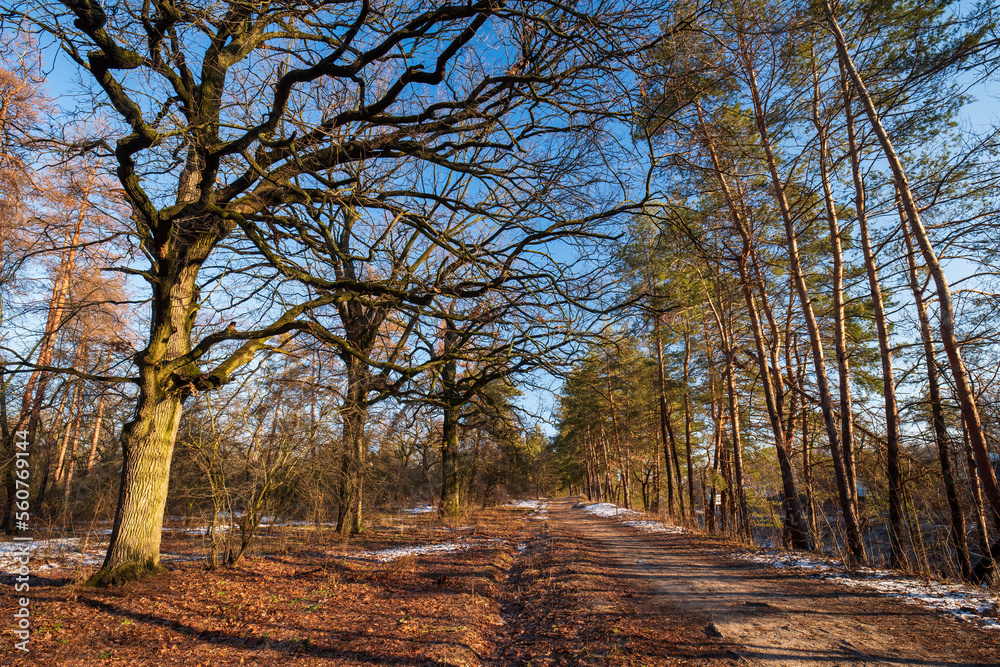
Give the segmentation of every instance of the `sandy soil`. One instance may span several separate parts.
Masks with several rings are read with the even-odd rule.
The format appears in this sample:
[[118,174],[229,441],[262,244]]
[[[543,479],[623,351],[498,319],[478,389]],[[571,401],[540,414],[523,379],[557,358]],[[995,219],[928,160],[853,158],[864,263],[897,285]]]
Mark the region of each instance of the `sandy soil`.
[[[603,575],[613,579],[643,602],[634,612],[648,619],[680,614],[699,625],[705,639],[720,642],[728,653],[745,664],[766,665],[1000,665],[1000,637],[954,619],[861,590],[845,587],[725,557],[709,539],[684,535],[644,535],[612,521],[586,514],[568,498],[549,503],[550,532],[579,553],[581,560],[604,567]],[[576,585],[587,587],[585,578]]]

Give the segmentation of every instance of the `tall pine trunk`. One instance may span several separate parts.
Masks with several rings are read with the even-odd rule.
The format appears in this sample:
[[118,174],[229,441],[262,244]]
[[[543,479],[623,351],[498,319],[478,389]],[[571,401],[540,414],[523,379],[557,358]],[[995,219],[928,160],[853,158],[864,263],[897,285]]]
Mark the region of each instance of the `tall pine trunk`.
[[[1000,514],[1000,487],[990,461],[978,408],[958,342],[955,329],[955,315],[949,283],[921,219],[919,208],[908,182],[904,168],[890,140],[872,100],[848,52],[846,40],[835,17],[829,0],[823,0],[823,10],[830,30],[834,35],[839,56],[866,112],[870,124],[879,140],[884,155],[892,172],[909,228],[916,240],[936,287],[940,314],[940,337],[948,358],[964,421],[969,431],[970,441],[981,479],[986,499],[994,513]],[[996,554],[986,554],[976,571],[983,571],[987,566],[985,560],[994,560]],[[1000,541],[990,549],[1000,553]]]
[[831,278],[832,284],[834,336],[835,350],[839,382],[838,387],[840,410],[840,428],[844,465],[854,510],[858,512],[857,497],[857,480],[854,450],[853,409],[850,390],[851,378],[846,336],[843,279],[843,252],[837,211],[829,176],[828,138],[825,126],[819,116],[819,96],[818,79],[814,72],[813,124],[818,136],[819,160],[819,169],[825,211],[829,230],[833,270]]
[[855,209],[859,224],[866,271],[873,308],[882,369],[882,382],[886,427],[886,463],[889,494],[889,530],[891,559],[894,566],[899,567],[905,563],[902,543],[903,523],[902,479],[900,465],[899,415],[897,406],[891,348],[889,344],[887,322],[879,277],[870,237],[866,204],[865,190],[850,91],[842,61],[838,59],[842,72],[840,79],[847,127],[849,155],[855,192]]
[[784,225],[790,268],[808,330],[818,390],[833,461],[839,496],[847,537],[847,544],[852,560],[857,563],[865,563],[865,557],[858,518],[853,501],[854,495],[851,488],[840,439],[840,435],[831,396],[821,335],[815,316],[801,264],[796,231],[782,181],[777,169],[777,162],[771,143],[762,102],[753,67],[749,60],[745,64],[745,71],[751,91],[754,114],[760,138],[760,144],[765,154],[773,192]]
[[[685,422],[685,450],[689,506],[692,518],[695,517],[696,510],[694,486],[692,447],[693,419],[691,401],[690,378],[689,368],[690,364],[691,348],[687,317],[685,316],[683,369]],[[683,516],[685,514],[683,502],[681,508]],[[678,472],[678,483],[680,486],[680,476]]]
[[951,456],[942,403],[935,350],[922,289],[918,281],[917,270],[912,242],[904,227],[904,239],[906,244],[910,286],[914,297],[927,371],[929,397],[934,433],[945,490],[950,512],[952,541],[955,547],[963,579],[969,580],[972,573],[971,561],[968,550],[964,512],[961,506],[954,478]]
[[675,459],[671,454],[671,444],[673,439],[668,432],[670,428],[667,401],[662,342],[660,317],[658,314],[654,321],[654,336],[656,340],[657,369],[658,373],[659,397],[660,428],[663,445],[663,455],[666,468],[667,492],[667,516],[672,518],[675,507],[675,487],[672,473],[673,463]]

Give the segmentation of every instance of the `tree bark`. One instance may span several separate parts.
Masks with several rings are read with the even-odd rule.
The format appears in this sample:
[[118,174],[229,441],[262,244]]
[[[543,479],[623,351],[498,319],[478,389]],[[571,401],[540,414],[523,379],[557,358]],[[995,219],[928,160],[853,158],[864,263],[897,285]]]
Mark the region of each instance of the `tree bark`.
[[846,40],[835,17],[829,0],[823,0],[823,10],[829,27],[835,38],[838,53],[864,107],[870,123],[880,143],[894,179],[910,229],[917,242],[936,287],[940,314],[940,337],[948,358],[964,420],[969,430],[970,442],[981,478],[985,496],[994,513],[1000,514],[1000,487],[990,461],[978,408],[961,354],[955,330],[955,315],[949,283],[921,219],[918,205],[910,187],[902,164],[886,132],[871,98],[848,52]]
[[217,240],[214,233],[183,239],[177,234],[155,249],[161,258],[158,270],[159,280],[153,282],[150,334],[146,348],[135,356],[139,389],[135,411],[120,435],[123,457],[118,500],[108,551],[102,567],[88,581],[88,585],[112,585],[164,571],[159,551],[171,462],[185,398],[194,390],[193,381],[205,379],[204,389],[222,382],[220,377],[204,378],[195,364],[180,365],[179,359],[191,351],[191,333],[199,303],[197,277],[200,267]]
[[849,154],[855,191],[855,209],[859,224],[866,271],[873,308],[882,367],[882,383],[886,422],[886,456],[887,482],[889,490],[889,525],[891,560],[894,567],[905,566],[902,536],[903,513],[902,486],[900,463],[899,415],[897,406],[891,348],[889,344],[887,321],[878,272],[869,232],[865,190],[850,91],[842,60],[838,58],[841,69],[841,84],[848,137]]
[[[75,264],[83,224],[89,205],[89,196],[93,187],[93,180],[89,179],[82,190],[81,206],[72,229],[65,236],[66,249],[63,253],[53,284],[46,315],[46,320],[38,348],[36,362],[39,367],[50,366],[54,353],[57,333],[67,320],[64,309]],[[36,368],[29,377],[25,387],[18,423],[13,431],[27,431],[26,440],[30,443],[35,442],[45,395],[51,374],[41,368]],[[5,443],[5,481],[6,495],[1,524],[7,535],[14,532],[13,512],[15,495],[14,466],[14,444],[12,439]],[[90,176],[96,176],[96,170]]]
[[986,565],[992,563],[992,558],[989,562],[982,560],[982,556],[988,554],[990,550],[989,537],[984,508],[983,498],[975,461],[968,435],[968,431],[963,421],[962,425],[963,445],[969,481],[970,492],[972,499],[974,520],[976,524],[977,544],[984,571],[984,581],[989,575],[985,571]]
[[[685,316],[684,342],[685,348],[683,364],[685,423],[685,450],[689,504],[692,520],[695,516],[696,510],[694,486],[693,461],[692,456],[692,434],[693,430],[691,400],[689,367],[691,348],[687,317]],[[682,514],[684,514],[684,508],[682,503]]]
[[365,429],[368,413],[367,397],[368,369],[362,362],[350,355],[343,355],[347,379],[347,390],[341,405],[342,415],[342,439],[343,445],[338,510],[337,532],[343,535],[356,535],[364,532],[363,509],[363,490],[364,468],[367,450]]
[[[712,140],[707,134],[707,128],[700,105],[696,102],[700,127],[703,132],[717,178],[730,211],[730,216],[743,242],[743,250],[737,260],[742,292],[745,301],[757,352],[757,359],[764,391],[766,407],[774,435],[776,455],[781,473],[784,497],[783,532],[795,548],[808,548],[808,540],[803,528],[799,503],[789,449],[790,444],[785,434],[782,422],[781,379],[777,372],[776,358],[778,341],[776,328],[771,317],[772,333],[774,340],[771,346],[771,371],[768,366],[762,327],[747,268],[748,257],[752,254],[752,241],[743,203],[730,186]],[[764,286],[760,280],[761,293],[765,293]],[[772,369],[776,386],[772,387]]]
[[854,451],[853,409],[850,388],[850,369],[846,338],[843,284],[843,252],[838,217],[829,177],[828,140],[825,126],[819,116],[819,95],[818,78],[814,73],[813,123],[818,136],[819,158],[819,170],[825,211],[829,230],[833,265],[832,284],[835,353],[837,362],[840,412],[841,445],[848,485],[856,514],[858,510],[856,469]]
[[88,476],[92,471],[96,461],[99,442],[100,442],[100,431],[102,426],[106,400],[106,394],[103,390],[98,401],[97,414],[94,426],[93,434],[85,472]]
[[972,572],[971,562],[968,550],[964,512],[961,506],[956,487],[942,403],[935,350],[922,290],[918,280],[914,249],[909,235],[904,227],[904,239],[906,244],[910,286],[914,297],[918,317],[927,373],[929,397],[933,426],[945,490],[950,512],[952,541],[955,547],[962,577],[966,580],[970,579]]
[[[459,408],[454,395],[457,373],[457,362],[453,359],[445,363],[442,375],[442,384],[444,399],[442,430],[442,483],[440,513],[442,517],[456,519],[460,516],[461,508],[460,502],[459,445]],[[449,327],[445,332],[445,342],[446,352],[451,350],[457,338],[457,333]]]
[[660,318],[658,314],[654,321],[654,336],[656,340],[656,347],[659,393],[660,428],[663,445],[663,455],[667,472],[667,516],[672,518],[675,506],[675,490],[672,472],[673,467],[670,446],[672,439],[668,432],[670,428],[667,404]]
[[747,57],[745,71],[751,91],[755,117],[760,138],[760,147],[764,150],[775,200],[784,224],[790,267],[809,333],[813,362],[823,415],[835,470],[842,513],[844,517],[848,548],[853,561],[860,564],[866,562],[857,514],[854,507],[852,492],[846,468],[831,397],[821,336],[812,306],[800,261],[797,236],[782,181],[777,169],[777,163],[770,140],[766,120],[753,66]]
[[631,509],[631,499],[629,473],[623,449],[619,428],[616,404],[614,398],[613,389],[611,381],[611,363],[609,357],[607,361],[607,372],[606,381],[608,393],[608,398],[612,421],[614,441],[619,465],[623,495],[623,501],[625,509]]

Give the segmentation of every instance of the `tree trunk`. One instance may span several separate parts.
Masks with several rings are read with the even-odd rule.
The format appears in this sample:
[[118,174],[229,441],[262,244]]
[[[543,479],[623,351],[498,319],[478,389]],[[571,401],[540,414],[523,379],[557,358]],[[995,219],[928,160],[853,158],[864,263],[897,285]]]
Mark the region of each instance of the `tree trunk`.
[[855,207],[860,230],[869,290],[872,300],[882,367],[882,383],[886,420],[886,462],[889,493],[889,530],[891,559],[894,567],[902,567],[905,563],[902,541],[903,510],[899,442],[899,418],[895,392],[895,384],[891,349],[888,339],[887,320],[875,258],[871,243],[867,215],[865,191],[850,92],[842,61],[838,59],[841,65],[841,83],[848,137],[849,154],[855,191]]
[[837,212],[829,177],[828,142],[826,129],[819,116],[819,96],[818,79],[814,74],[813,123],[818,135],[819,166],[825,211],[829,229],[833,265],[832,284],[834,330],[835,334],[835,350],[837,363],[840,412],[841,445],[848,484],[855,513],[858,511],[857,494],[857,481],[854,450],[853,410],[850,388],[850,370],[845,327],[845,315],[843,285],[843,252]]
[[[753,251],[751,237],[742,196],[738,198],[730,186],[713,141],[708,135],[700,104],[697,108],[700,123],[719,183],[730,211],[730,216],[743,241],[743,250],[737,261],[743,294],[757,351],[757,359],[765,396],[765,403],[775,439],[776,455],[781,473],[784,497],[783,534],[797,548],[808,548],[808,540],[803,528],[793,469],[790,462],[789,440],[785,435],[783,424],[780,375],[773,376],[775,383],[772,387],[772,371],[777,374],[777,364],[776,360],[778,339],[776,327],[769,314],[774,341],[771,346],[772,370],[768,369],[764,338],[758,310],[747,269],[747,260]],[[760,289],[762,294],[767,294],[761,279]]]
[[[689,504],[692,520],[695,516],[696,511],[692,452],[692,442],[693,422],[690,393],[690,382],[689,365],[691,348],[687,317],[685,316],[684,342],[685,346],[683,365],[685,422],[685,450]],[[682,503],[682,516],[684,513],[684,508]]]
[[365,428],[368,415],[367,395],[368,369],[364,364],[348,353],[342,356],[347,377],[347,389],[342,403],[343,437],[343,444],[337,530],[342,535],[357,535],[364,531],[362,499],[364,470],[367,449],[365,435]]
[[667,402],[662,343],[660,327],[660,319],[658,315],[654,321],[654,336],[656,340],[656,347],[659,393],[660,428],[663,445],[663,456],[667,473],[666,477],[667,483],[667,516],[672,518],[675,506],[675,490],[672,472],[672,459],[670,445],[672,439],[669,435],[670,426]]
[[[56,341],[56,335],[67,319],[64,308],[72,276],[75,270],[75,260],[85,215],[88,208],[87,203],[93,181],[89,181],[82,193],[84,202],[71,233],[66,234],[66,249],[63,254],[54,280],[47,311],[46,321],[39,344],[36,362],[39,367],[51,365]],[[18,423],[13,431],[26,431],[26,440],[30,443],[35,442],[45,394],[51,374],[41,368],[36,368],[29,377],[25,387]],[[13,511],[15,495],[14,468],[14,443],[11,438],[5,444],[4,462],[6,467],[5,479],[6,497],[1,523],[6,534],[12,534],[14,528]]]
[[606,499],[612,500],[612,488],[611,471],[606,437],[603,422],[600,423],[600,431],[601,437],[600,439],[602,456],[604,468],[605,486],[604,485]]
[[[982,494],[973,453],[968,435],[968,430],[962,422],[963,446],[969,480],[969,484],[973,507],[973,514],[977,530],[977,544],[984,571],[987,564],[992,564],[992,558],[989,562],[981,558],[990,552],[989,535],[986,521]],[[984,580],[988,576],[988,572],[983,572]]]
[[816,508],[813,487],[813,480],[811,456],[811,445],[809,434],[808,406],[804,403],[802,411],[802,425],[801,430],[803,458],[803,470],[808,518],[808,529],[810,537],[810,543],[815,549],[819,540],[818,524],[816,518]]
[[835,38],[839,56],[866,111],[871,126],[879,140],[893,176],[911,232],[916,239],[936,287],[940,314],[940,336],[949,362],[964,420],[968,428],[971,445],[980,475],[986,498],[995,514],[1000,514],[1000,487],[990,461],[978,409],[958,343],[955,330],[954,311],[950,288],[943,269],[920,217],[918,206],[911,190],[902,164],[882,124],[873,102],[848,52],[845,38],[835,18],[829,0],[824,0],[823,9],[829,27]]
[[727,341],[724,353],[726,362],[725,371],[729,406],[732,443],[732,471],[733,477],[731,481],[734,525],[734,531],[749,539],[753,539],[743,475],[742,450],[742,441],[740,425],[739,402],[735,382],[734,352]]
[[[76,456],[79,448],[82,417],[82,410],[79,406],[79,400],[78,405],[77,412],[74,419],[72,431],[72,444],[69,451],[65,466],[65,471],[63,477],[63,523],[65,528],[69,515],[69,507],[73,481],[77,464]],[[80,394],[82,394],[83,384],[81,380]]]
[[72,396],[70,403],[68,416],[66,420],[66,427],[64,430],[56,466],[55,480],[58,485],[66,477],[65,463],[70,441],[73,435],[72,431],[79,428],[80,403],[84,387],[84,382],[80,380],[73,389]]
[[101,395],[98,402],[97,410],[97,414],[94,426],[92,441],[86,467],[86,474],[89,475],[95,465],[100,437],[100,430],[102,426],[106,399],[106,393],[102,391]]
[[[453,359],[445,363],[442,373],[442,388],[444,404],[442,430],[442,486],[439,512],[442,517],[457,519],[461,513],[459,479],[459,406],[456,395],[457,362]],[[445,353],[450,352],[457,341],[457,333],[449,327],[445,330],[444,339]]]
[[784,224],[790,267],[808,329],[819,396],[836,475],[840,503],[846,527],[848,548],[853,561],[860,564],[866,562],[857,514],[854,507],[852,490],[845,465],[836,418],[829,387],[821,336],[812,306],[800,261],[797,237],[793,221],[769,137],[764,111],[752,66],[747,62],[746,70],[753,100],[754,112],[760,137],[760,142],[767,161],[773,193]]
[[182,411],[181,396],[175,392],[164,392],[146,363],[146,382],[141,386],[134,417],[122,430],[123,462],[117,509],[113,525],[110,545],[102,568],[89,579],[88,585],[113,585],[167,570],[161,565],[159,551],[171,460]]
[[158,271],[165,277],[154,283],[150,332],[147,347],[136,355],[139,391],[135,410],[130,421],[123,427],[120,438],[123,456],[118,502],[108,550],[102,568],[87,581],[89,585],[112,585],[163,571],[159,551],[172,457],[182,412],[182,403],[192,389],[187,383],[199,375],[195,364],[180,366],[174,362],[191,350],[191,333],[199,303],[197,277],[201,264],[214,242],[214,237],[200,237],[192,241],[181,241],[175,236],[156,249],[163,259]]
[[913,246],[904,226],[904,238],[906,244],[910,286],[914,296],[927,371],[929,396],[935,440],[938,451],[943,480],[950,512],[952,541],[955,547],[963,579],[969,580],[972,569],[968,550],[964,512],[960,503],[954,479],[953,468],[942,404],[935,350],[922,290],[919,284]]
[[607,364],[607,380],[608,398],[612,420],[613,434],[619,466],[623,493],[623,501],[625,509],[631,509],[631,501],[629,473],[625,457],[621,440],[616,407],[611,380],[611,367],[609,358]]
[[442,483],[440,513],[442,517],[453,518],[458,518],[461,512],[459,474],[459,428],[458,409],[448,405],[443,412],[442,437]]

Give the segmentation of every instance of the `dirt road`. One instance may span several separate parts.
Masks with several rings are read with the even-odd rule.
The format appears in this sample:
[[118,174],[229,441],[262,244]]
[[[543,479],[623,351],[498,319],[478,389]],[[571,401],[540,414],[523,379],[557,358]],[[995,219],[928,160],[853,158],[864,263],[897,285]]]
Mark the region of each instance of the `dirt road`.
[[[705,538],[683,535],[645,535],[609,520],[584,513],[570,498],[550,502],[545,536],[550,550],[548,577],[572,600],[577,613],[613,615],[619,628],[642,646],[621,645],[621,653],[629,655],[629,664],[712,663],[726,662],[757,665],[923,665],[927,666],[1000,665],[1000,637],[959,621],[868,592],[725,557]],[[569,641],[547,653],[552,658],[538,662],[540,653],[534,650],[534,664],[601,664],[597,661],[564,654],[574,645]],[[508,659],[527,658],[527,652],[509,651]],[[550,611],[548,620],[559,626],[560,614]],[[547,637],[520,637],[522,644]],[[549,643],[559,638],[548,632]]]

